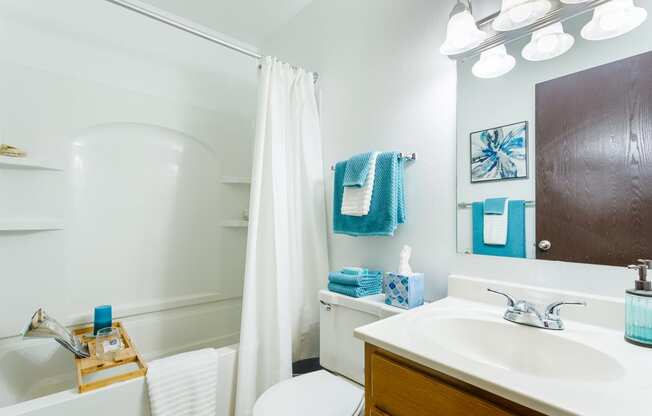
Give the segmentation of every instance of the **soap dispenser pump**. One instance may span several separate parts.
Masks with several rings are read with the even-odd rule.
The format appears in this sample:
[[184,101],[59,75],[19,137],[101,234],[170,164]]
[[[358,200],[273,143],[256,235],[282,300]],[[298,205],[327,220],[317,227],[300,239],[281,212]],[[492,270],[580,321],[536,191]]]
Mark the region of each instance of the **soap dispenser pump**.
[[635,283],[634,289],[627,290],[625,300],[626,314],[625,337],[626,341],[636,345],[652,348],[652,282],[648,280],[648,272],[652,265],[652,260],[648,260],[638,259],[639,264],[627,266],[630,269],[638,270],[638,278]]

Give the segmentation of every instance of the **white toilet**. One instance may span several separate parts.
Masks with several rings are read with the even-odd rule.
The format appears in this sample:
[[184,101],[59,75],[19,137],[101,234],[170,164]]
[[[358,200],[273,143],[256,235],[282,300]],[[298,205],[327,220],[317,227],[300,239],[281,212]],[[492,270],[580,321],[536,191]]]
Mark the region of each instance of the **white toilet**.
[[364,344],[352,335],[355,328],[398,314],[404,310],[384,304],[384,294],[357,299],[322,290],[318,295],[321,303],[320,322],[320,365],[326,369],[303,375],[278,383],[263,393],[254,406],[253,416],[357,416],[363,414],[364,404]]

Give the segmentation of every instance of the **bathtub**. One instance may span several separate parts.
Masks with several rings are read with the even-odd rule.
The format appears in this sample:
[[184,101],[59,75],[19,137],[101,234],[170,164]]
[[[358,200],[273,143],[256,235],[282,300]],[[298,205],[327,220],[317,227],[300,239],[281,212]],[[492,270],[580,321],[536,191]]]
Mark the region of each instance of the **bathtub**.
[[[116,384],[91,392],[79,394],[75,386],[73,361],[69,353],[51,342],[39,342],[35,344],[28,344],[0,357],[0,416],[79,416],[83,415],[104,416],[126,415],[131,416],[150,416],[146,382],[144,378],[132,380]],[[217,416],[230,416],[233,412],[237,359],[237,344],[216,349],[220,355],[218,367],[220,372]]]

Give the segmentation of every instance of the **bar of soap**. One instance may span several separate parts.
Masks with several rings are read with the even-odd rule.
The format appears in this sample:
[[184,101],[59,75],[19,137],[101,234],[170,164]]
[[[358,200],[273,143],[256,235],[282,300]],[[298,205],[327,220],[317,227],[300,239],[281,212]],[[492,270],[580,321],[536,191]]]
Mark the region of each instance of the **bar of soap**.
[[424,301],[424,275],[421,273],[415,273],[411,276],[405,276],[393,273],[388,273],[385,277],[384,286],[386,294],[385,304],[405,309],[411,309],[423,305]]

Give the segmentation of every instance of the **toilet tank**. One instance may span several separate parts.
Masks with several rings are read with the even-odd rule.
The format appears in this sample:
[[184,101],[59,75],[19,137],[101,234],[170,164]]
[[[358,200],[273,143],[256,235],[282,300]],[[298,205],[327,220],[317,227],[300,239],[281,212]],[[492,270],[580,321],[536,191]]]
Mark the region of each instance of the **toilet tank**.
[[360,384],[364,384],[364,343],[353,336],[354,329],[397,314],[403,312],[403,309],[390,306],[384,303],[385,295],[377,295],[361,298],[353,298],[323,290],[318,293],[321,305],[320,314],[320,362],[321,366],[333,372],[344,376]]

